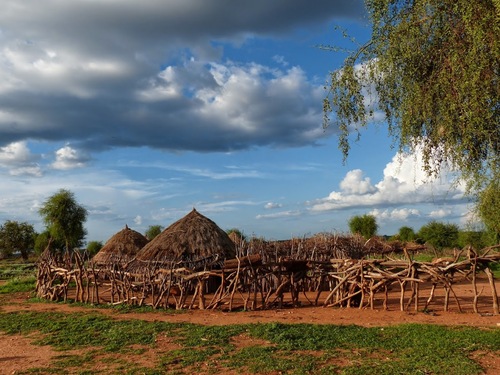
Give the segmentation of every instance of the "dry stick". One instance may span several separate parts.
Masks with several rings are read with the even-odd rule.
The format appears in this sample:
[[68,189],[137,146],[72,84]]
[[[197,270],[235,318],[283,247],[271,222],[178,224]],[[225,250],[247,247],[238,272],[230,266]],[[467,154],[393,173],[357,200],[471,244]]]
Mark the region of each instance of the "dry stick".
[[325,300],[323,305],[327,305],[333,296],[348,279],[350,276],[350,274],[348,274],[340,281],[338,283],[334,288],[329,294]]
[[[412,294],[411,294],[409,299],[405,307],[405,310],[408,310],[410,305],[414,298],[416,293],[416,289],[415,287],[416,281],[412,281],[410,282],[411,284]],[[411,269],[411,276],[410,274],[411,279],[414,279],[415,277],[415,268],[412,264]],[[418,307],[418,302],[416,302],[416,303]],[[418,298],[417,299],[418,301]]]
[[[167,289],[167,293],[165,299],[165,307],[168,308],[170,295],[170,292],[173,284],[172,283],[173,269],[174,265],[172,262],[171,264],[169,278],[169,284]],[[175,298],[174,299],[175,301]]]
[[349,294],[345,297],[333,303],[328,305],[328,307],[332,307],[338,304],[340,305],[343,302],[347,300],[349,300],[353,297],[361,293],[361,290],[358,290],[358,291],[352,294]]
[[489,267],[486,267],[484,271],[486,274],[488,278],[490,285],[492,293],[493,303],[493,311],[495,315],[499,315],[499,310],[498,297],[495,285],[494,278],[494,277]]
[[240,258],[237,258],[238,264],[237,271],[235,276],[233,288],[230,296],[229,307],[229,311],[232,311],[233,300],[235,292],[236,291],[239,278],[240,269],[241,263]]
[[364,273],[363,266],[363,260],[361,260],[360,265],[360,280],[361,287],[360,285],[361,292],[361,296],[359,305],[359,309],[362,309],[363,307],[365,295],[364,278],[364,276],[363,271]]
[[370,282],[369,297],[370,309],[373,310],[374,308],[374,291],[373,286],[375,281],[373,280],[375,279],[371,279]]
[[384,283],[384,299],[383,306],[384,310],[388,310],[388,287],[387,283]]
[[478,306],[478,297],[479,297],[477,289],[476,275],[477,269],[476,271],[477,265],[477,256],[475,256],[472,265],[472,284],[474,293],[473,308],[474,313],[479,313]]
[[404,311],[404,302],[405,288],[406,280],[398,280],[400,285],[401,292],[400,297],[400,310],[403,311]]
[[322,287],[323,281],[325,276],[321,274],[320,273],[318,284],[316,288],[316,290],[317,294],[315,299],[314,304],[316,307],[318,304],[318,300],[319,302],[320,295],[322,291]]
[[161,286],[160,287],[160,294],[156,302],[153,299],[153,308],[157,310],[158,306],[161,302],[166,292],[171,288],[168,287],[167,289],[165,286],[167,281],[167,277],[163,277]]
[[436,287],[437,283],[435,281],[432,285],[432,286],[429,297],[426,302],[425,307],[424,305],[424,310],[428,310],[427,309],[430,303],[433,299],[434,298],[434,294]]
[[204,293],[205,285],[205,281],[204,279],[200,279],[198,285],[200,290],[199,297],[199,308],[202,310],[206,309],[205,308],[205,297]]

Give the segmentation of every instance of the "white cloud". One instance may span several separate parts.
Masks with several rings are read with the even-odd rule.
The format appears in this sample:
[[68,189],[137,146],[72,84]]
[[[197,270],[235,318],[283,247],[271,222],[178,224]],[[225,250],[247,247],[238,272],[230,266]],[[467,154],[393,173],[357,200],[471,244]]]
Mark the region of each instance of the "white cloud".
[[312,211],[325,211],[361,207],[367,208],[376,206],[427,203],[446,199],[459,201],[463,199],[463,191],[460,186],[456,187],[452,185],[453,175],[447,171],[443,171],[436,179],[427,178],[422,168],[422,155],[418,152],[414,155],[405,155],[397,154],[386,166],[383,173],[383,179],[375,185],[371,184],[370,179],[363,177],[362,170],[355,170],[348,172],[340,184],[340,191],[332,191],[328,197],[312,202]]
[[275,213],[267,214],[260,214],[256,216],[256,219],[277,219],[281,218],[294,217],[303,215],[303,212],[296,210],[298,211],[287,210],[289,211],[284,211]]
[[139,226],[141,226],[143,221],[141,216],[139,215],[137,215],[134,219],[134,223]]
[[386,210],[375,209],[369,212],[370,215],[372,215],[381,221],[406,221],[410,218],[415,217],[419,217],[422,215],[418,209],[400,208],[402,209],[391,209],[393,210],[385,209]]
[[274,209],[281,208],[282,206],[282,204],[273,202],[269,202],[265,204],[264,208],[267,209]]
[[344,178],[340,183],[340,187],[342,191],[348,194],[357,194],[362,195],[376,192],[376,188],[371,184],[370,178],[367,177],[363,177],[363,173],[361,169],[357,169],[348,172]]
[[85,167],[90,159],[89,156],[85,153],[77,150],[68,145],[67,145],[57,150],[55,154],[56,158],[52,166],[54,169],[67,170],[77,168]]
[[439,219],[444,218],[450,215],[453,212],[449,209],[437,209],[439,210],[434,210],[429,213],[429,217],[433,219]]
[[36,162],[40,157],[33,155],[27,145],[27,143],[22,141],[23,142],[14,142],[4,147],[0,147],[0,166],[8,169],[10,175],[15,176],[29,175],[30,176],[40,177],[42,174],[41,168]]

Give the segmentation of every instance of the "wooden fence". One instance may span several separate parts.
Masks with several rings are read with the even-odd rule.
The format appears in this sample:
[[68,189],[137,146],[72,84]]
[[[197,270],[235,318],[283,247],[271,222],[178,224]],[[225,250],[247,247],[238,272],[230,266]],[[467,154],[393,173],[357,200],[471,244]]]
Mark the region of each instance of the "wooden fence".
[[[223,261],[216,258],[201,260],[197,263],[149,262],[114,262],[105,266],[93,264],[77,252],[57,258],[48,251],[43,253],[38,262],[37,284],[36,288],[38,297],[55,301],[66,300],[95,304],[126,304],[159,308],[192,309],[240,309],[251,310],[281,308],[288,306],[313,305],[354,307],[375,309],[376,302],[388,310],[389,292],[398,294],[400,311],[427,310],[431,304],[435,304],[436,291],[442,289],[444,293],[444,310],[448,311],[450,302],[456,304],[458,311],[463,311],[454,289],[456,283],[470,282],[473,292],[473,311],[478,312],[478,300],[483,290],[478,290],[477,281],[481,274],[486,275],[490,289],[492,313],[499,314],[498,297],[490,265],[500,261],[500,252],[491,252],[500,246],[483,249],[479,255],[470,248],[466,254],[460,253],[453,259],[439,259],[433,262],[420,262],[412,260],[406,251],[406,259],[327,259],[319,260],[274,258],[257,253]],[[423,294],[423,285],[428,286]]]

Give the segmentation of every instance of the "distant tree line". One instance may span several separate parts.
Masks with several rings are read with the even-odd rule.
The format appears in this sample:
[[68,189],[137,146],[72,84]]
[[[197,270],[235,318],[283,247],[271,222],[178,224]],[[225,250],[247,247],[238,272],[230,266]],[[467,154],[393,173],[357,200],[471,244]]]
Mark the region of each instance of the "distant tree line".
[[[481,230],[477,231],[471,230],[460,230],[456,224],[439,222],[440,221],[433,220],[420,228],[417,232],[412,228],[408,226],[403,226],[399,229],[398,233],[390,237],[390,240],[399,240],[405,242],[427,243],[439,250],[446,248],[462,248],[466,246],[471,245],[477,248],[482,248],[493,245],[498,244],[497,233],[490,230]],[[374,216],[366,214],[352,217],[348,222],[350,233],[362,235],[366,240],[377,235],[378,225]]]

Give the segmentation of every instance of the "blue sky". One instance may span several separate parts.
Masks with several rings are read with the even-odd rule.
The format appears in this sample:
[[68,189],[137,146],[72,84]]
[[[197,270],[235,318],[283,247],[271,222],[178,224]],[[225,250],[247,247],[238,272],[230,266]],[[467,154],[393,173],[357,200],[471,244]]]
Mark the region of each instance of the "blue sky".
[[339,68],[346,55],[320,50],[319,45],[353,47],[334,26],[342,26],[361,43],[369,39],[369,23],[361,0],[307,2],[296,0],[238,2],[223,0],[198,1],[192,0],[72,0],[45,0],[31,1],[3,0],[0,18],[0,220],[28,221],[40,232],[43,228],[38,209],[48,197],[62,188],[70,190],[88,211],[87,240],[105,241],[126,225],[143,233],[151,224],[166,227],[189,212],[193,207],[216,222],[222,229],[238,228],[246,234],[277,240],[322,232],[346,232],[349,217],[370,213],[377,218],[380,234],[394,234],[403,224],[418,229],[432,219],[465,226],[470,220],[469,207],[460,187],[452,187],[450,172],[430,182],[420,170],[420,155],[400,156],[392,147],[382,121],[362,131],[361,141],[355,143],[345,166],[338,150],[335,125],[322,129],[322,101],[328,73]]

